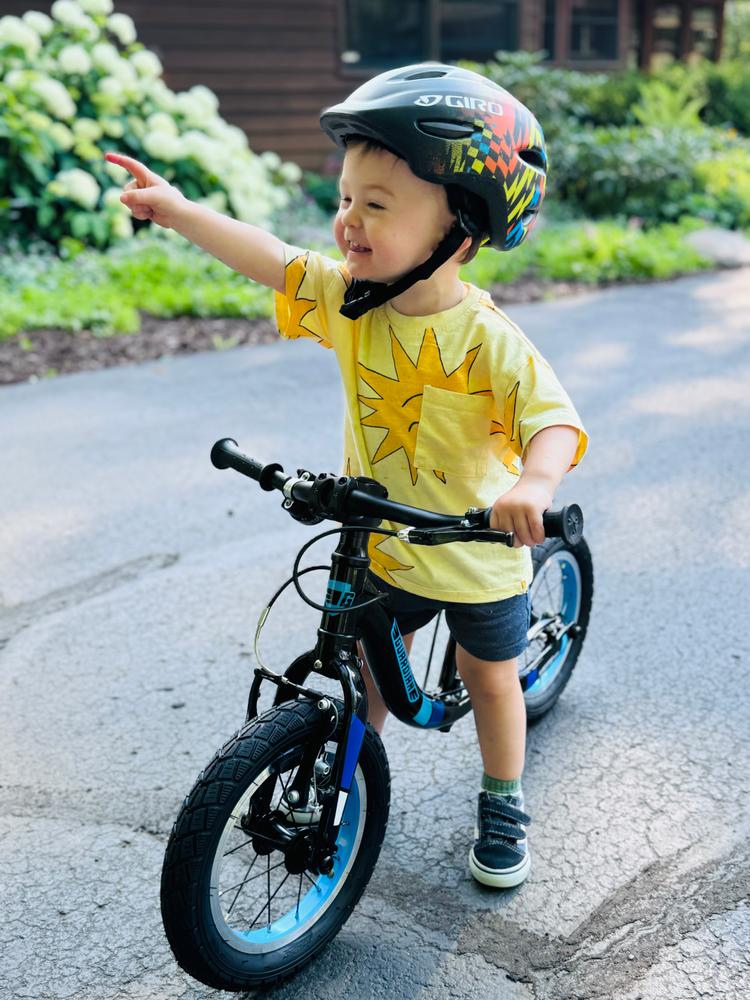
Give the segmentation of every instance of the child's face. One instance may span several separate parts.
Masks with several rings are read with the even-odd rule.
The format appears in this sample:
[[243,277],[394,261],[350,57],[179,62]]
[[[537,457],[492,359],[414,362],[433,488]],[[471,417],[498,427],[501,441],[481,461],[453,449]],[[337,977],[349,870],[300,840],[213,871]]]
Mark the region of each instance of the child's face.
[[334,236],[353,278],[390,282],[427,260],[456,220],[448,207],[447,196],[442,186],[425,181],[415,176],[405,161],[384,150],[366,150],[362,144],[346,149],[340,181],[340,206],[334,222]]

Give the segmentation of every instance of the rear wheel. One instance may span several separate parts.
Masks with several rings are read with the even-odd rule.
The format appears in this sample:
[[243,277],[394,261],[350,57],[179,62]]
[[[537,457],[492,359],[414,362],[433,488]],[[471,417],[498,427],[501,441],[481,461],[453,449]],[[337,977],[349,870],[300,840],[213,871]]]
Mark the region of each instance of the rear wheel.
[[[289,702],[255,719],[228,742],[200,776],[178,815],[167,847],[161,881],[162,916],[167,937],[179,964],[191,975],[212,988],[241,991],[278,982],[303,966],[333,938],[350,914],[370,878],[381,847],[389,809],[390,777],[385,751],[377,734],[368,726],[340,828],[332,870],[327,876],[310,867],[309,861],[320,811],[314,807],[325,799],[331,766],[341,736],[343,707],[336,703],[339,721],[329,738],[321,740],[320,714],[314,702]],[[310,813],[304,824],[296,822],[297,811],[287,807],[287,792],[315,740],[318,746],[310,789]]]
[[[530,589],[531,617],[528,635],[529,645],[519,658],[519,675],[523,688],[528,722],[533,723],[539,720],[553,707],[569,680],[581,650],[588,626],[593,594],[593,567],[590,551],[584,538],[572,546],[560,538],[551,538],[532,549],[534,575]],[[432,697],[440,698],[469,712],[470,704],[455,663],[455,641],[450,635],[442,647],[439,641],[443,628],[441,614],[436,625],[423,687]],[[439,648],[445,649],[442,657],[434,657]]]

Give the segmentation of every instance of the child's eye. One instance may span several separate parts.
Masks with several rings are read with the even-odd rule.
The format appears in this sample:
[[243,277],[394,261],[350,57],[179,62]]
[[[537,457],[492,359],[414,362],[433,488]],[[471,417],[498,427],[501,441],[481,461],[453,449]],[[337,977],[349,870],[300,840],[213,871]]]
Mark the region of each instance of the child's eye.
[[369,202],[368,206],[375,209],[382,209],[385,207],[375,202]]

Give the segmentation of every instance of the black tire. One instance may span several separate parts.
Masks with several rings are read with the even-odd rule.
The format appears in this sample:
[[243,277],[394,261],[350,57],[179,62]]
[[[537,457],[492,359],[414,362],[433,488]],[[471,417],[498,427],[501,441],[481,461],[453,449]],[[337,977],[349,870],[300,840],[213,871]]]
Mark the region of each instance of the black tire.
[[[199,778],[180,811],[169,838],[161,878],[161,910],[166,935],[179,965],[192,976],[212,988],[239,991],[277,983],[302,967],[335,936],[354,908],[370,878],[381,847],[388,816],[391,777],[381,739],[368,724],[337,844],[336,866],[330,877],[307,872],[286,876],[283,851],[256,852],[254,839],[239,826],[241,817],[259,791],[277,797],[264,807],[268,813],[278,807],[278,798],[310,741],[320,742],[320,710],[310,701],[286,702],[252,721],[225,744]],[[318,754],[331,761],[341,735],[343,705],[335,701],[339,721]],[[267,894],[272,900],[261,906],[262,926],[249,917]],[[248,888],[256,876],[247,877],[258,858],[262,859],[255,886]],[[258,890],[262,893],[253,903],[246,897]],[[237,837],[238,847],[225,850]],[[272,895],[270,886],[280,883]]]
[[[593,596],[593,566],[590,550],[584,538],[572,546],[560,538],[551,538],[532,549],[534,574],[530,591],[532,603],[529,633],[531,645],[519,658],[519,675],[522,681],[528,723],[534,724],[550,711],[567,685],[580,653],[588,626]],[[445,698],[452,704],[461,703],[467,713],[471,708],[455,664],[455,640],[449,635],[442,658],[436,661],[431,651],[423,686],[434,698]],[[555,653],[555,639],[547,634],[534,635],[542,619],[552,624],[556,617],[560,623],[572,626],[561,641],[559,650]],[[534,678],[533,661],[540,657],[545,668]],[[557,578],[549,588],[550,593],[547,602],[541,599],[548,595],[545,583],[553,573]],[[544,603],[554,603],[557,598],[557,606],[543,607]],[[439,620],[435,627],[435,638],[440,627]]]

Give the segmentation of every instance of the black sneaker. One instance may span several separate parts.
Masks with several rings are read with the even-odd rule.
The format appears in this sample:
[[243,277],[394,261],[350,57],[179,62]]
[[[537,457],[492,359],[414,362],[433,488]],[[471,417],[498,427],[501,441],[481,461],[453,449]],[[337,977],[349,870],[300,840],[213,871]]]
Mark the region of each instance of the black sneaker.
[[529,873],[531,865],[526,839],[525,825],[532,821],[522,808],[524,803],[521,797],[495,795],[482,791],[479,795],[475,840],[469,855],[469,865],[471,873],[476,880],[485,885],[501,888],[513,887],[524,881]]

